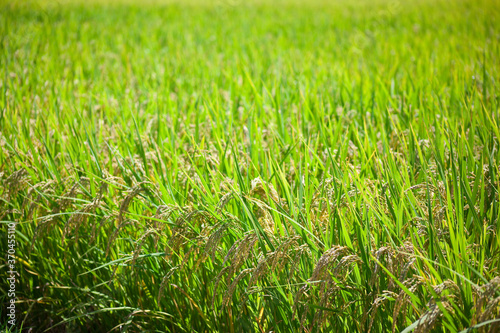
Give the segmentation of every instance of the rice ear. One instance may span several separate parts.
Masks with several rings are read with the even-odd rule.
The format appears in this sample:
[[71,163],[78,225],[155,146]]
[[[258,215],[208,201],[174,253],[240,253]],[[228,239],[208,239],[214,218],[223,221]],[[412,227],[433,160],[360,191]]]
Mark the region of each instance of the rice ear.
[[227,267],[222,268],[215,279],[215,281],[213,290],[212,303],[211,301],[212,308],[214,307],[215,299],[217,295],[217,292],[218,286],[221,280],[223,275],[230,269],[230,266],[225,266]]
[[142,234],[140,238],[136,241],[136,246],[134,251],[133,256],[131,263],[131,266],[134,267],[135,262],[139,256],[141,251],[141,248],[146,239],[149,235],[157,233],[155,229],[148,229],[147,231]]
[[118,216],[118,224],[121,224],[123,220],[123,216],[126,214],[128,207],[135,196],[137,196],[140,192],[145,191],[144,184],[150,184],[150,182],[145,181],[147,182],[143,182],[139,183],[131,189],[129,193],[125,198],[120,205]]
[[116,239],[119,233],[125,226],[135,224],[138,222],[134,220],[125,220],[125,221],[118,225],[116,229],[109,239],[108,242],[105,253],[107,257],[109,255],[109,251],[112,245]]
[[253,268],[247,268],[249,269],[242,270],[236,278],[232,281],[224,295],[223,300],[223,306],[225,307],[229,306],[231,300],[237,285],[241,279],[243,279],[245,276],[253,271]]
[[21,168],[11,174],[3,181],[4,193],[6,192],[6,198],[9,202],[15,194],[16,194],[26,185],[29,178],[28,176],[28,172],[25,168]]
[[160,302],[166,285],[167,285],[170,278],[177,269],[178,271],[179,267],[177,266],[172,268],[171,268],[168,273],[164,276],[160,284],[160,286],[157,298],[157,302],[158,306],[160,306]]

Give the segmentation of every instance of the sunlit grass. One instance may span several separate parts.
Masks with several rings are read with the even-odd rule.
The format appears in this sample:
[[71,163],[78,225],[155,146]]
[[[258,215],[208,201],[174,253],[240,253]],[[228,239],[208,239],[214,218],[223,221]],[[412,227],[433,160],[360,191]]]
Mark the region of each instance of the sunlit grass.
[[[17,221],[18,282],[16,328],[63,331],[282,332],[356,332],[419,331],[457,332],[477,325],[480,332],[494,332],[499,329],[499,126],[499,6],[497,1],[381,1],[245,2],[233,1],[146,2],[92,0],[88,2],[2,2],[0,13],[0,130],[1,228],[6,231],[8,222]],[[2,282],[2,322],[5,317],[8,285]],[[2,256],[7,253],[7,238],[1,237]],[[0,277],[6,282],[7,267],[4,259]]]

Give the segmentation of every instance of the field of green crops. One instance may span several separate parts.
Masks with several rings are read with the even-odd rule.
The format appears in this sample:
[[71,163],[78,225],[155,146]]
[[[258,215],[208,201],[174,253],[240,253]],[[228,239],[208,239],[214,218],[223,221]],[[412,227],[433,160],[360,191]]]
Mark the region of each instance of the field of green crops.
[[[500,80],[500,2],[493,0],[376,0],[302,1],[224,0],[156,1],[108,0],[46,1],[0,0],[0,329],[9,332],[468,332],[500,332]],[[15,321],[10,315],[9,305],[15,304]]]

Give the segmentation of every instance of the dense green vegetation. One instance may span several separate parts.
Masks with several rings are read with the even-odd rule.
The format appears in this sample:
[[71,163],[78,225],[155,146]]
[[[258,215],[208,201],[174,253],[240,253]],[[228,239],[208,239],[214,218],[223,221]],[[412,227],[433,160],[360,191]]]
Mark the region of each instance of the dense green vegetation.
[[6,328],[8,296],[7,223],[16,222],[17,313],[15,330],[86,332],[114,331],[229,332],[410,332],[455,332],[476,326],[472,331],[495,332],[500,329],[499,143],[500,9],[499,1],[367,1],[257,2],[209,1],[135,3],[103,0],[78,2],[1,2],[0,13],[0,218],[2,222],[0,288],[2,330]]

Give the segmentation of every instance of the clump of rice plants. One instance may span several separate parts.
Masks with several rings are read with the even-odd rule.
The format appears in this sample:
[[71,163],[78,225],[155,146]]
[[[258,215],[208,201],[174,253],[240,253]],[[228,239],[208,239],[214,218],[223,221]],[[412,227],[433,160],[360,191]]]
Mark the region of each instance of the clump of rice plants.
[[[327,1],[298,2],[294,1],[149,1],[140,4],[129,1],[92,0],[71,2],[25,1],[0,3],[0,171],[1,329],[9,331],[102,332],[110,331],[225,332],[412,332],[500,331],[499,143],[500,7],[497,1]],[[10,283],[9,238],[15,221],[15,326],[7,323]]]

